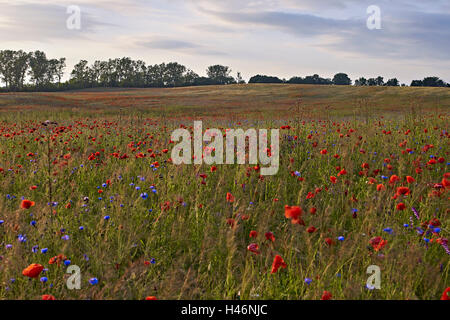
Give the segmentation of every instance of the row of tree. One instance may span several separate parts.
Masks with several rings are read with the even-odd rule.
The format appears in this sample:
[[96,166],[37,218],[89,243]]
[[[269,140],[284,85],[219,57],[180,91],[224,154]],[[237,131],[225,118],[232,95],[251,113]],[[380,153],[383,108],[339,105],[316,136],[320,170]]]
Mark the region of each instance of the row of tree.
[[[171,87],[209,85],[222,85],[239,83],[246,83],[238,71],[236,77],[231,76],[231,70],[229,66],[217,65],[209,66],[206,71],[207,77],[200,76],[190,69],[176,62],[147,65],[143,60],[133,60],[128,57],[119,58],[102,61],[98,60],[90,65],[87,60],[82,60],[75,65],[68,81],[62,82],[66,65],[66,58],[48,59],[44,52],[38,51],[28,53],[21,50],[0,50],[0,82],[4,83],[6,90],[23,91],[31,91],[35,90],[44,91],[76,89],[98,87]],[[344,73],[338,73],[332,78],[323,78],[316,74],[304,77],[293,77],[288,80],[273,76],[259,75],[253,76],[248,83],[281,83],[300,84],[337,85],[352,85],[352,80]],[[383,77],[366,79],[362,77],[354,81],[356,86],[398,86],[400,82],[395,78],[384,82]],[[450,86],[437,77],[429,77],[422,80],[414,80],[410,86]]]
[[[332,79],[328,78],[323,78],[316,74],[304,78],[300,77],[293,77],[288,80],[272,76],[260,75],[253,76],[249,81],[249,83],[279,83],[300,84],[333,85],[352,85],[352,80],[344,73],[338,73]],[[400,86],[400,84],[397,78],[390,79],[385,82],[383,77],[379,76],[376,78],[370,78],[368,79],[361,77],[353,82],[355,86]],[[437,77],[427,77],[422,80],[412,80],[411,86],[443,87],[448,86],[450,87],[450,84],[445,83],[445,82]],[[404,83],[401,86],[406,86]]]

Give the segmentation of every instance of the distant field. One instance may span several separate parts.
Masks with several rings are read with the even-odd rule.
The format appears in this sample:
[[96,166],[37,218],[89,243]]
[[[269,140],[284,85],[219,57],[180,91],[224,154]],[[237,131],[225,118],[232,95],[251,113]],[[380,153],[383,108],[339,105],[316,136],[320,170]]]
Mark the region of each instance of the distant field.
[[450,88],[400,87],[371,87],[263,84],[250,84],[246,85],[212,86],[176,88],[122,89],[95,89],[55,93],[12,93],[0,94],[0,111],[54,111],[61,107],[70,112],[83,111],[114,113],[123,108],[125,113],[142,111],[159,115],[165,113],[167,117],[189,115],[193,116],[228,117],[258,117],[263,118],[267,116],[282,118],[292,116],[292,111],[300,97],[304,108],[302,112],[305,117],[317,117],[336,116],[340,117],[355,116],[376,116],[380,114],[398,114],[413,109],[417,112],[442,112],[450,109]]

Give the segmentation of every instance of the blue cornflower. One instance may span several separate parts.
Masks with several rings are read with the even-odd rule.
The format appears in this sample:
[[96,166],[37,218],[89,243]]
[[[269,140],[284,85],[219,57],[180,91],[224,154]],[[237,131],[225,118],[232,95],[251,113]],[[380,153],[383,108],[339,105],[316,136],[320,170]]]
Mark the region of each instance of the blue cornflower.
[[108,215],[104,217],[104,220],[109,220],[110,218],[110,216]]
[[306,284],[308,284],[309,285],[312,281],[312,279],[310,278],[305,278],[305,280],[304,280]]
[[68,240],[71,238],[67,235],[65,235],[60,238],[63,240]]
[[31,227],[32,226],[35,226],[36,224],[36,220],[35,222],[34,220],[30,222]]
[[343,241],[346,239],[342,236],[339,236],[338,239],[339,241]]
[[388,233],[391,234],[392,234],[393,230],[392,228],[387,228],[383,229],[383,231]]
[[141,193],[140,197],[143,199],[147,199],[148,198],[148,194],[144,192],[145,193]]
[[42,250],[41,248],[41,253],[44,254],[48,252],[48,248],[43,248]]
[[46,277],[41,277],[40,280],[42,283],[46,283],[48,280],[48,278]]
[[89,283],[92,285],[94,285],[98,283],[98,279],[96,278],[91,278],[90,280],[89,278]]
[[71,260],[65,260],[64,263],[65,266],[69,266],[71,264]]

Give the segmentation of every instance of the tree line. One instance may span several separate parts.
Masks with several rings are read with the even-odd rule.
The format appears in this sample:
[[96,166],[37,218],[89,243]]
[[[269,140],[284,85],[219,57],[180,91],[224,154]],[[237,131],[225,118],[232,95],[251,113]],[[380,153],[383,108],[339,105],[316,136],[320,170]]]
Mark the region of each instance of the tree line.
[[[66,58],[49,59],[43,51],[26,52],[22,50],[0,50],[0,82],[4,84],[3,90],[12,91],[51,91],[103,87],[170,87],[237,84],[245,83],[239,71],[233,78],[231,68],[223,65],[213,65],[208,67],[206,71],[206,77],[200,76],[192,70],[181,64],[175,62],[147,65],[143,60],[134,60],[128,57],[112,59],[105,61],[96,60],[91,64],[86,60],[82,60],[75,65],[70,73],[70,79],[62,82],[66,66]],[[250,78],[249,83],[280,83],[303,84],[336,85],[352,85],[352,80],[344,73],[338,73],[332,78],[323,78],[316,74],[304,77],[293,77],[288,80],[273,76],[257,75]],[[364,77],[355,80],[354,85],[361,86],[399,86],[398,80],[394,78],[384,82],[383,77],[365,79]],[[412,81],[411,86],[450,86],[438,77],[428,77],[424,79]]]
[[[338,73],[332,79],[328,78],[323,78],[316,74],[302,78],[297,76],[293,77],[288,80],[272,76],[261,75],[257,75],[250,78],[249,83],[278,83],[301,84],[330,85],[350,85],[354,84],[356,86],[407,86],[404,84],[400,84],[397,78],[394,78],[384,81],[384,77],[379,76],[376,78],[367,78],[361,77],[353,82],[346,73]],[[443,87],[450,87],[450,85],[437,77],[427,77],[422,80],[413,80],[409,86]]]

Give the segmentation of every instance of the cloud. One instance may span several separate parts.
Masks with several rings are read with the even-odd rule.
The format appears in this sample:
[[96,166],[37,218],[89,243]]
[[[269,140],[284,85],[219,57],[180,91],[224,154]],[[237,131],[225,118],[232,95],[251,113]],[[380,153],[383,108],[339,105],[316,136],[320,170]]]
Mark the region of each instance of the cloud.
[[186,54],[199,55],[213,55],[220,56],[227,55],[226,53],[215,49],[210,48],[206,46],[202,45],[196,43],[183,40],[173,39],[154,37],[149,37],[152,39],[140,39],[132,41],[136,46],[141,47],[147,48],[155,50],[160,50],[175,51],[182,52]]
[[141,42],[137,42],[137,44],[147,48],[156,49],[170,50],[185,49],[199,48],[200,46],[194,43],[178,40],[161,39],[159,40],[153,40]]
[[87,39],[92,34],[97,32],[102,29],[115,26],[114,24],[103,21],[98,17],[86,10],[81,10],[81,29],[68,29],[66,22],[70,15],[67,12],[67,7],[59,4],[37,3],[27,3],[19,2],[12,4],[10,3],[0,2],[0,41],[30,41],[39,42],[54,41],[60,39],[64,39],[68,40],[75,39]]
[[386,13],[382,18],[382,30],[369,30],[366,25],[366,16],[360,18],[344,19],[317,16],[312,14],[257,10],[239,11],[215,10],[199,6],[198,10],[215,18],[233,25],[240,25],[243,30],[253,26],[253,30],[260,28],[267,28],[277,30],[282,33],[289,33],[303,40],[314,40],[314,46],[318,48],[330,49],[351,55],[362,55],[374,58],[420,59],[427,58],[447,60],[450,49],[450,14],[444,13],[430,13],[410,11],[394,14]]
[[[450,62],[448,55],[450,48],[450,2],[446,0],[423,1],[418,0],[272,0],[35,0],[0,0],[0,49],[45,50],[49,56],[65,56],[71,64],[82,58],[92,61],[121,55],[165,61],[171,59],[186,63],[189,67],[203,68],[206,63],[220,63],[232,65],[244,73],[267,72],[277,73],[281,76],[311,72],[331,73],[339,69],[355,75],[382,72],[409,79],[418,75],[436,74],[449,81]],[[82,30],[70,30],[66,29],[67,5],[79,5],[82,11]],[[368,30],[366,26],[367,7],[373,3],[381,7],[382,30]]]

